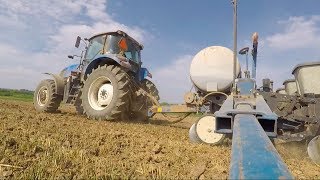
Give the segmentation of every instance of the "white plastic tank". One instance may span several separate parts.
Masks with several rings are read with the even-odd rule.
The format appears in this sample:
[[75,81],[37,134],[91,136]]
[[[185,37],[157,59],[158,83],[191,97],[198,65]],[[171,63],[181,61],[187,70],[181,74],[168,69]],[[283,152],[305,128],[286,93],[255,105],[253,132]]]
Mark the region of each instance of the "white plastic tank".
[[[233,80],[233,51],[225,47],[219,46],[212,46],[204,49],[197,53],[193,59],[190,66],[190,76],[191,80],[196,87],[201,90],[207,92],[217,91],[224,92],[230,91]],[[238,76],[241,73],[240,66],[238,59],[237,60],[236,72]]]
[[297,86],[299,94],[302,95],[308,94],[312,93],[318,95],[320,94],[320,62],[313,62],[309,63],[299,64],[293,69],[292,75],[293,73],[297,82]]
[[283,94],[287,94],[285,90],[285,88],[278,88],[276,91],[276,93]]
[[285,80],[283,84],[284,85],[286,94],[291,95],[295,95],[297,92],[297,88],[295,79],[287,79],[289,80]]

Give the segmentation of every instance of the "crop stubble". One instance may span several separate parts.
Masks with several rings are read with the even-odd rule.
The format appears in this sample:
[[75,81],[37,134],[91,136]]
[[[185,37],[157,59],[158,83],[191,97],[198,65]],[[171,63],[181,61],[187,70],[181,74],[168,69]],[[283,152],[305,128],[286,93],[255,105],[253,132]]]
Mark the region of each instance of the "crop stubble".
[[[16,101],[0,100],[0,164],[19,167],[10,167],[0,166],[0,177],[14,178],[73,178],[77,179],[90,177],[105,178],[129,178],[136,179],[147,178],[158,179],[177,178],[206,179],[210,178],[227,179],[230,160],[231,147],[230,140],[219,146],[200,145],[190,143],[188,139],[188,128],[195,119],[191,118],[175,125],[166,126],[160,115],[156,120],[152,120],[148,123],[133,121],[95,121],[76,114],[73,107],[63,106],[60,113],[53,114],[43,113],[37,113],[33,108],[32,103]],[[306,153],[306,145],[302,143],[276,143],[276,147],[295,177],[300,178],[320,178],[320,168],[312,163]]]

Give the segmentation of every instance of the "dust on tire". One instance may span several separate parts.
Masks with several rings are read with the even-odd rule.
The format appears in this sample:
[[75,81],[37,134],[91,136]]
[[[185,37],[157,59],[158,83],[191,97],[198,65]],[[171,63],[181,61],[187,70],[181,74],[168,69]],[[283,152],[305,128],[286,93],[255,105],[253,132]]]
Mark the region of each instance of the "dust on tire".
[[[105,66],[100,66],[92,71],[92,72],[88,77],[84,83],[82,90],[81,101],[84,112],[89,118],[100,120],[115,120],[122,119],[128,111],[128,102],[129,96],[128,81],[126,73],[120,67],[112,65],[103,65]],[[89,102],[89,97],[88,95],[90,86],[96,79],[101,77],[105,77],[109,80],[113,87],[113,96],[111,101],[109,105],[107,105],[104,109],[100,110],[96,110],[92,108]]]
[[[145,79],[141,81],[141,86],[143,90],[144,90],[155,98],[155,100],[159,101],[160,100],[159,93],[158,89],[156,87],[150,80],[146,79]],[[135,112],[134,115],[135,118],[140,120],[147,121],[148,119],[148,108],[152,106],[153,104],[152,100],[149,97],[145,96],[145,104],[139,112]]]
[[[55,86],[55,81],[51,79],[45,79],[47,80],[42,80],[37,87],[34,93],[33,103],[36,110],[40,112],[56,112],[59,107],[62,100],[62,96],[57,94],[56,85]],[[46,93],[41,95],[45,96],[45,103],[44,101],[42,105],[41,98],[42,98],[40,93]],[[40,90],[43,90],[43,92],[40,92]]]

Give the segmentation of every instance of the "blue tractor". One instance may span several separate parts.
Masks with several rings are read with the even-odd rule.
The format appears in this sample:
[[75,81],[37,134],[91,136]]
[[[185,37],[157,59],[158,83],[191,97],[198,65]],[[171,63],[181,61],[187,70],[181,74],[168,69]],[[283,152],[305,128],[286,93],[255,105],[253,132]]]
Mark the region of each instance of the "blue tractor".
[[123,31],[117,31],[115,32],[108,32],[95,35],[89,39],[83,39],[78,36],[75,45],[77,49],[82,41],[85,45],[85,48],[80,55],[67,56],[72,59],[75,57],[80,57],[80,63],[69,66],[64,69],[58,74],[44,73],[52,76],[52,78],[41,81],[34,93],[34,105],[36,110],[42,112],[55,112],[59,107],[61,102],[68,104],[73,104],[79,114],[84,114],[89,118],[101,120],[122,119],[126,119],[137,118],[145,120],[148,118],[148,109],[153,105],[158,104],[159,98],[157,87],[147,78],[153,78],[147,69],[142,67],[141,56],[141,51],[144,47]]

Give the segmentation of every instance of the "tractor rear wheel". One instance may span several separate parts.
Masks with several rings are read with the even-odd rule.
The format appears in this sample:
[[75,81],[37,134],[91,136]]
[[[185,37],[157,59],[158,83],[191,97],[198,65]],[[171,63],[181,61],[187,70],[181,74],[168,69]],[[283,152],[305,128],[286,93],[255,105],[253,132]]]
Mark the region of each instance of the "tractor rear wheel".
[[119,120],[124,118],[128,115],[129,89],[129,80],[125,71],[123,71],[120,67],[112,65],[104,65],[97,68],[93,70],[86,80],[82,89],[82,93],[81,97],[82,105],[84,112],[89,118],[100,120]]
[[55,81],[51,79],[47,79],[42,81],[41,81],[39,85],[37,87],[34,93],[34,97],[33,100],[35,109],[40,112],[56,112],[59,107],[62,100],[62,96],[55,93],[57,92],[56,88]]
[[[146,121],[148,120],[148,111],[151,106],[155,104],[151,98],[147,96],[144,96],[143,104],[141,108],[138,112],[134,112],[134,117],[139,120]],[[141,83],[141,88],[154,97],[156,101],[158,101],[160,100],[159,93],[158,89],[156,88],[155,84],[153,84],[150,80],[146,79],[144,79]]]

